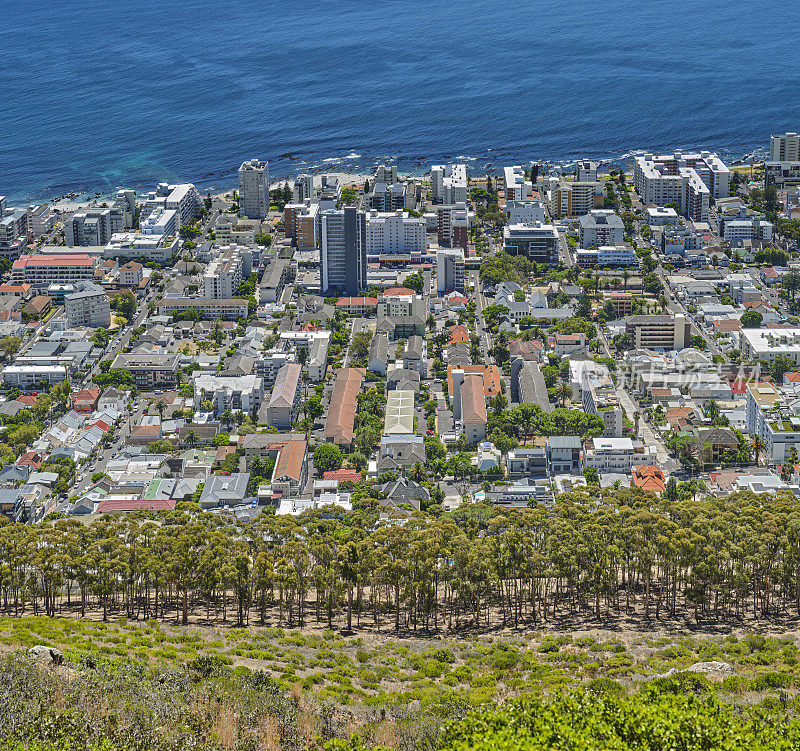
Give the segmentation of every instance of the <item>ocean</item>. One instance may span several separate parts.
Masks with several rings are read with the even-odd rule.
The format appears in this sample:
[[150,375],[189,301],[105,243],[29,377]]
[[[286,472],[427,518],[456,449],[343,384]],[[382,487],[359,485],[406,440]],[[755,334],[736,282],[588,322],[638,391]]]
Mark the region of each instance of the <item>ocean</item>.
[[614,160],[638,151],[709,147],[733,159],[768,146],[770,133],[800,130],[800,57],[796,36],[800,21],[800,6],[773,1],[707,0],[700,2],[606,0],[602,2],[401,2],[342,0],[219,3],[208,0],[25,2],[3,2],[0,30],[0,192],[17,201],[50,198],[72,191],[109,192],[120,186],[145,189],[160,181],[192,181],[205,189],[230,187],[243,158],[269,158],[271,175],[279,178],[305,171],[369,171],[381,161],[395,161],[401,171],[423,173],[438,161],[462,160],[478,173],[525,161],[564,163],[583,157]]

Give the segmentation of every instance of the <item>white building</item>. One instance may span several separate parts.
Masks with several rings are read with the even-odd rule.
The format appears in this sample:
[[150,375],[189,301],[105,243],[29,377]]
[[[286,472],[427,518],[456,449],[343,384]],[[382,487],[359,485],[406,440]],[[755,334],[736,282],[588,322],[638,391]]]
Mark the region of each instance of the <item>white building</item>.
[[214,411],[218,415],[227,410],[238,411],[249,413],[259,408],[262,402],[264,394],[262,377],[254,375],[232,376],[222,376],[198,371],[193,374],[194,390],[194,409],[199,410],[203,401],[211,401],[214,407]]
[[579,218],[579,243],[581,248],[593,248],[603,246],[611,246],[622,245],[625,231],[622,219],[611,210],[593,210]]
[[465,292],[465,262],[464,251],[460,248],[445,249],[441,248],[436,251],[436,269],[437,291],[440,295],[453,291]]
[[[201,212],[202,203],[198,192],[193,184],[189,183],[174,184],[160,183],[155,191],[146,194],[142,205],[141,216],[145,217],[150,215],[155,209],[171,210],[175,211],[176,221],[176,230],[192,222]],[[122,232],[121,228],[114,232]]]
[[751,240],[768,242],[772,239],[773,229],[773,224],[760,214],[748,214],[746,207],[741,207],[737,213],[727,213],[722,216],[720,222],[724,239],[734,245],[744,240]]
[[367,255],[385,255],[405,257],[420,256],[425,253],[427,241],[425,220],[421,217],[414,217],[406,215],[400,210],[388,213],[383,213],[373,210],[367,215],[366,224],[366,239]]
[[584,453],[584,467],[596,467],[600,472],[617,472],[626,474],[630,473],[632,467],[651,464],[657,464],[657,459],[654,450],[650,449],[637,453],[630,438],[614,438],[601,437],[592,439],[592,448]]
[[173,209],[156,208],[152,211],[149,216],[140,222],[140,233],[147,235],[152,235],[173,236],[177,234],[177,212]]
[[90,282],[82,282],[77,285],[76,291],[64,296],[65,313],[69,327],[74,328],[81,326],[96,328],[100,327],[107,328],[111,326],[111,316],[110,299],[103,288]]
[[800,134],[794,133],[787,133],[780,135],[771,135],[770,161],[775,162],[795,162],[800,161]]
[[432,197],[434,204],[446,204],[465,203],[467,199],[467,175],[466,164],[452,164],[448,165],[432,165],[431,174]]
[[505,197],[506,201],[512,200],[517,201],[524,201],[532,196],[532,183],[526,179],[524,171],[521,166],[504,167],[504,183]]
[[791,328],[789,329],[743,329],[739,332],[734,332],[738,337],[740,344],[739,348],[746,359],[757,360],[761,359],[771,362],[779,355],[784,355],[800,365],[800,328]]
[[238,171],[239,187],[239,202],[240,214],[251,219],[263,219],[267,217],[269,210],[269,177],[268,162],[253,159],[243,162]]
[[508,224],[527,224],[546,223],[546,210],[543,202],[536,200],[507,200],[505,204],[505,210],[508,217]]
[[242,256],[235,248],[228,248],[208,265],[203,276],[203,282],[204,298],[209,299],[230,299],[234,297],[234,292],[244,279]]
[[643,203],[661,206],[671,203],[678,205],[685,216],[696,221],[707,220],[710,195],[717,199],[728,197],[731,172],[717,155],[707,151],[687,154],[677,151],[673,154],[660,156],[649,154],[637,157],[634,162],[634,183]]

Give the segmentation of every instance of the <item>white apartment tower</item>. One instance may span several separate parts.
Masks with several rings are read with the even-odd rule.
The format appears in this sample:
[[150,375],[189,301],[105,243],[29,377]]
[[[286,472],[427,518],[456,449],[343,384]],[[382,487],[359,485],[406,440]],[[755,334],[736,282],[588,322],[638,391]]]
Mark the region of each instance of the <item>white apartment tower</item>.
[[239,199],[240,215],[252,219],[263,219],[267,217],[269,209],[269,181],[268,162],[252,159],[243,163],[239,169],[238,175],[239,181]]
[[467,203],[467,177],[466,164],[452,164],[450,165],[432,165],[431,174],[432,197],[434,204],[446,204]]
[[366,226],[366,243],[368,255],[388,255],[407,256],[424,254],[426,248],[427,240],[425,218],[406,216],[402,210],[389,213],[383,213],[373,210],[368,214]]
[[770,161],[775,162],[795,162],[800,161],[800,134],[794,133],[786,133],[782,135],[773,135],[771,138]]

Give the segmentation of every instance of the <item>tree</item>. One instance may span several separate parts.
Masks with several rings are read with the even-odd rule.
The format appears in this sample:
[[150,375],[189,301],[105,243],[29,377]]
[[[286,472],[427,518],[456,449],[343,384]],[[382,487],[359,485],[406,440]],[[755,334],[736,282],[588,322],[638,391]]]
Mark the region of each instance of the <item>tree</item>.
[[795,371],[797,366],[793,359],[786,355],[780,354],[775,357],[769,367],[770,374],[776,383],[781,384],[783,381],[783,377],[786,373]]
[[759,463],[760,454],[766,450],[766,446],[763,439],[760,435],[756,434],[752,436],[751,443],[754,459],[755,464],[758,465]]
[[260,246],[265,247],[269,247],[272,243],[272,235],[269,233],[257,233],[255,236],[255,243]]
[[5,356],[10,357],[18,352],[22,344],[22,338],[15,336],[3,336],[0,340],[0,350]]
[[230,445],[230,435],[224,432],[220,432],[212,438],[212,445],[216,447],[226,446]]
[[760,312],[753,310],[749,310],[741,315],[740,321],[743,328],[760,328],[763,320],[763,316]]
[[665,489],[663,495],[664,498],[672,502],[677,502],[679,498],[677,483],[676,479],[674,477],[670,477],[665,484]]
[[587,484],[594,484],[599,485],[600,481],[599,473],[596,467],[587,467],[583,470],[583,474]]
[[359,331],[352,338],[350,351],[352,355],[356,360],[360,360],[368,356],[372,339],[372,334],[368,331]]
[[338,446],[331,443],[323,443],[316,446],[313,453],[313,460],[315,468],[320,475],[326,471],[337,470],[341,468],[343,461],[342,453]]
[[112,310],[129,320],[132,319],[135,314],[137,306],[137,300],[131,292],[127,290],[116,294],[112,297],[110,302]]
[[363,472],[366,468],[368,463],[367,458],[362,452],[354,451],[349,456],[348,461],[350,466],[360,472]]

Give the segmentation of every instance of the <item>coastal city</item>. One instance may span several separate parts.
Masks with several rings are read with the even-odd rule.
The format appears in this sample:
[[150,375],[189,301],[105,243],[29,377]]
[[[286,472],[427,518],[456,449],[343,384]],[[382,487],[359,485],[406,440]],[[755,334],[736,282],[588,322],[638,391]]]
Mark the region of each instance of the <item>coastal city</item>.
[[800,493],[800,135],[773,135],[764,164],[727,165],[710,151],[641,154],[628,167],[581,160],[572,168],[552,170],[533,162],[505,167],[496,174],[472,175],[464,164],[433,165],[423,177],[402,176],[394,165],[382,165],[371,175],[308,174],[270,183],[268,162],[249,158],[239,169],[237,188],[204,196],[191,184],[159,184],[150,192],[125,191],[79,204],[53,203],[16,207],[0,197],[0,350],[2,357],[0,512],[15,522],[171,510],[184,503],[245,522],[260,514],[292,515],[331,506],[350,511],[365,497],[378,500],[381,519],[401,521],[419,512],[435,517],[475,501],[511,509],[546,504],[574,488],[638,488],[671,501],[743,491]]

